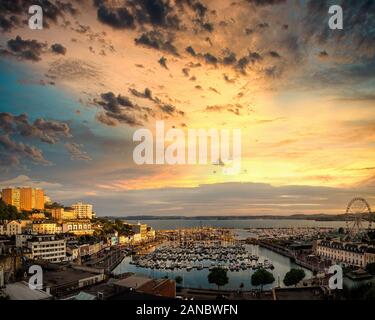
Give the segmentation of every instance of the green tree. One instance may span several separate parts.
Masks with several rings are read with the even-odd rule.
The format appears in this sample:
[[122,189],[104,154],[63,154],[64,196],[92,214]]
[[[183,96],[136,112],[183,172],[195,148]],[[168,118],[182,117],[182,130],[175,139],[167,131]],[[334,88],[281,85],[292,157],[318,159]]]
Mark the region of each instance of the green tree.
[[45,209],[54,209],[59,208],[63,208],[65,207],[61,204],[56,202],[52,202],[54,203],[48,204],[45,205]]
[[12,220],[25,219],[28,217],[28,213],[24,211],[19,213],[16,207],[11,205],[7,205],[3,200],[0,200],[0,221],[3,220]]
[[208,282],[211,284],[216,284],[219,290],[220,287],[226,285],[229,281],[229,279],[227,275],[227,271],[221,268],[217,267],[216,267],[212,269],[208,276]]
[[252,274],[251,278],[251,282],[253,286],[257,286],[255,287],[261,286],[261,291],[263,290],[263,286],[268,284],[272,284],[275,280],[275,279],[272,273],[263,268],[260,268]]
[[183,281],[183,278],[180,276],[176,276],[175,280],[178,285],[181,285]]
[[285,276],[283,281],[286,286],[293,286],[291,285],[297,286],[298,283],[305,278],[306,275],[304,270],[292,268],[289,272],[287,272]]

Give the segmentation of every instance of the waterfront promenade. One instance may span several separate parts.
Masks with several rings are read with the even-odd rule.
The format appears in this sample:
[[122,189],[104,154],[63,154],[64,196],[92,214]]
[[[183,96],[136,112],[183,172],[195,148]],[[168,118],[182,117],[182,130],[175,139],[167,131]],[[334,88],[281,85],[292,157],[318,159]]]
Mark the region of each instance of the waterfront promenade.
[[314,264],[314,263],[303,260],[304,256],[298,256],[298,257],[290,250],[284,247],[280,246],[276,244],[272,244],[268,242],[262,241],[257,241],[257,244],[262,247],[270,250],[275,252],[292,259],[294,263],[305,268],[310,270],[314,272],[320,272],[324,271],[324,266],[318,263],[319,264]]

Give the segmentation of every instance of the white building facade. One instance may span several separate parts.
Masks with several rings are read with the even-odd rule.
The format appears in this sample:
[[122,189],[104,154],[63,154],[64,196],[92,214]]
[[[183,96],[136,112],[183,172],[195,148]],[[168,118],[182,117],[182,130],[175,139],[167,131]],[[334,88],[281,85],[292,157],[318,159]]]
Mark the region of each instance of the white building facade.
[[30,254],[30,258],[36,260],[40,259],[48,261],[54,263],[64,261],[66,260],[66,240],[62,239],[56,239],[55,236],[36,236],[26,241],[27,247],[31,250]]
[[317,241],[316,251],[317,255],[324,258],[328,260],[334,261],[337,263],[341,263],[348,266],[365,267],[367,264],[370,256],[366,253],[373,248],[363,244],[349,243],[336,241],[322,240]]
[[80,202],[76,203],[71,206],[73,209],[75,214],[78,219],[92,219],[92,213],[93,207],[91,204],[87,204]]

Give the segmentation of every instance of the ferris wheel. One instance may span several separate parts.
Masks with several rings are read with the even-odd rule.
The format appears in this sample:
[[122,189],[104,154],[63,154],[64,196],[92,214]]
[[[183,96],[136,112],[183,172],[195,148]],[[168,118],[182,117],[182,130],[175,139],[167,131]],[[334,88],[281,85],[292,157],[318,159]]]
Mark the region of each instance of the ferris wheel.
[[357,197],[351,200],[348,205],[346,211],[345,217],[347,230],[349,235],[353,237],[358,235],[361,233],[370,231],[372,226],[372,221],[373,219],[370,206],[364,198]]

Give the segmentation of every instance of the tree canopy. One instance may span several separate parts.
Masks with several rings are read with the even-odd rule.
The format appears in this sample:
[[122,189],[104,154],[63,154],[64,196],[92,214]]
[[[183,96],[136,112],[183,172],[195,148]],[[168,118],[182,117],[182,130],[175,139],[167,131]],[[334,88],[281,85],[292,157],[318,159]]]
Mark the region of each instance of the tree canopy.
[[61,204],[56,202],[52,202],[54,203],[46,204],[45,205],[45,209],[51,209],[64,208],[64,205]]
[[272,284],[275,280],[275,279],[272,273],[263,268],[261,268],[254,272],[251,277],[251,282],[253,286],[261,286],[261,290],[263,290],[263,286],[268,284]]
[[290,286],[294,285],[296,286],[300,281],[304,279],[306,275],[304,270],[292,268],[289,272],[287,272],[285,276],[283,281],[286,286]]
[[211,284],[215,284],[219,287],[218,288],[225,285],[229,282],[229,279],[227,275],[227,271],[221,268],[217,267],[216,267],[212,269],[208,276],[208,282]]
[[25,219],[28,217],[28,213],[24,211],[20,212],[18,211],[16,207],[11,205],[7,205],[3,200],[0,200],[0,220],[12,220]]

